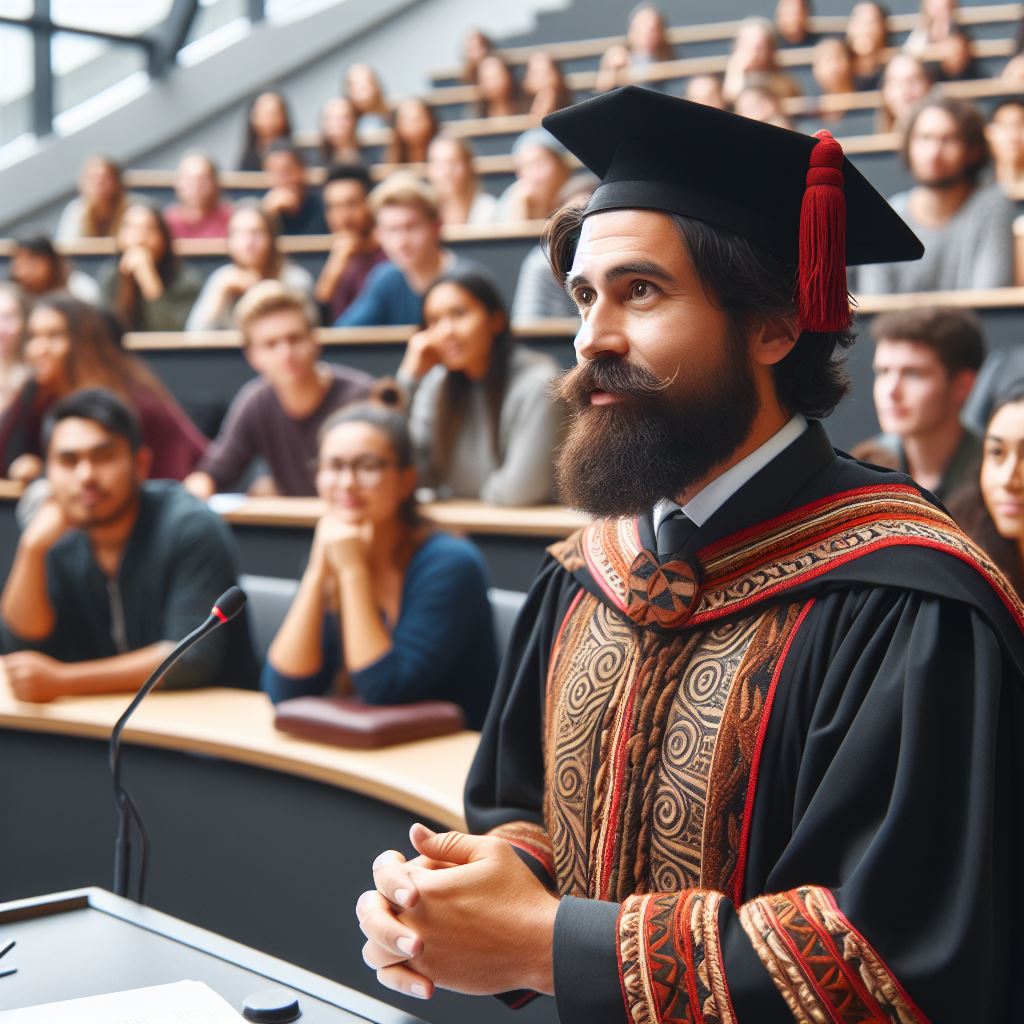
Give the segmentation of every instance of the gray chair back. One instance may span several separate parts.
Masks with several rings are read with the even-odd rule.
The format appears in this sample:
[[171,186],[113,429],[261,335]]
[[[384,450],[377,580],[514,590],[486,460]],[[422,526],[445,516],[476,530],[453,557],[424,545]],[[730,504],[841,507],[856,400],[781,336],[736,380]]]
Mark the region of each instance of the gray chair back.
[[239,585],[247,595],[251,632],[258,661],[262,662],[271,643],[293,601],[299,585],[297,580],[255,575],[241,575]]
[[515,622],[526,599],[526,594],[522,592],[496,588],[491,588],[488,595],[491,605],[493,617],[496,643],[499,660],[503,659],[508,647]]

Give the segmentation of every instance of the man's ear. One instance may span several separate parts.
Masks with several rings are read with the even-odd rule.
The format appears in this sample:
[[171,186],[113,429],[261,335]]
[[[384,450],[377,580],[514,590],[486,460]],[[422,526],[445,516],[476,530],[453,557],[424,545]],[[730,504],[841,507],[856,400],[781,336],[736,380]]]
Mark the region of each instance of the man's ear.
[[767,366],[775,365],[783,360],[791,352],[798,340],[801,332],[796,316],[779,314],[766,317],[755,324],[750,336],[751,355],[754,362]]
[[966,401],[975,383],[978,373],[972,369],[962,369],[952,375],[951,382],[953,398],[958,408],[962,407]]
[[144,481],[148,479],[151,471],[153,459],[153,454],[151,449],[145,445],[141,445],[137,450],[134,457],[137,480]]

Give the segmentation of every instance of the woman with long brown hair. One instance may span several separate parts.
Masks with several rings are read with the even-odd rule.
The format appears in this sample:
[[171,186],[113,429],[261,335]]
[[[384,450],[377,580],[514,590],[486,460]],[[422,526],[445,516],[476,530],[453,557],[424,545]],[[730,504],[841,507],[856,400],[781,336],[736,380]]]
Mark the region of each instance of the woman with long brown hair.
[[130,198],[124,188],[121,168],[116,161],[104,155],[95,155],[88,158],[83,166],[79,181],[79,194],[66,205],[61,214],[55,234],[56,239],[61,242],[72,242],[82,238],[109,237],[115,235]]
[[182,479],[193,469],[208,443],[163,385],[141,360],[120,348],[115,324],[107,314],[68,296],[48,296],[36,302],[28,321],[25,356],[31,375],[0,420],[0,455],[5,476],[27,482],[42,474],[41,425],[46,412],[54,402],[82,388],[103,387],[128,402],[139,417],[144,441],[153,451],[152,477]]
[[423,483],[436,489],[441,497],[467,497],[504,505],[530,505],[553,500],[552,454],[560,434],[560,415],[547,389],[559,370],[551,358],[516,346],[510,331],[508,313],[495,285],[477,270],[457,269],[442,275],[427,289],[423,299],[423,328],[410,339],[397,379],[413,394],[410,423]]
[[116,237],[120,257],[101,274],[100,284],[104,302],[117,318],[124,329],[131,331],[181,331],[201,289],[201,282],[196,272],[182,263],[175,254],[170,229],[160,210],[149,202],[132,203],[126,210]]

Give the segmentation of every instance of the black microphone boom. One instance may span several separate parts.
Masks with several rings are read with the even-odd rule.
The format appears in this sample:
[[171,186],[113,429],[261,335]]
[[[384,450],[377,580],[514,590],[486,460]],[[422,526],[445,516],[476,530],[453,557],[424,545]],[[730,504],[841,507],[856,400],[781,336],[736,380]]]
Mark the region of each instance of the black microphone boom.
[[128,720],[146,696],[150,693],[179,658],[208,634],[237,615],[245,605],[246,595],[239,587],[233,586],[218,598],[206,620],[182,640],[147,679],[116,723],[111,733],[109,753],[109,760],[118,819],[114,855],[113,889],[118,896],[128,896],[131,850],[130,828],[133,820],[139,834],[140,849],[137,902],[144,902],[145,879],[148,851],[148,839],[138,810],[121,779],[121,735]]

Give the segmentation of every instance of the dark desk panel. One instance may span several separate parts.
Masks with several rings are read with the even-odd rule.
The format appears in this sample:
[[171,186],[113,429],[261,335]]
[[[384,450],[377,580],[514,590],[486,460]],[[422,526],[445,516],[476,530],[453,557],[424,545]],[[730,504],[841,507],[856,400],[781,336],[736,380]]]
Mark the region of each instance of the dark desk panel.
[[[368,994],[384,998],[436,1024],[475,1024],[505,1011],[490,1001],[442,993],[427,1003],[384,993],[360,957],[363,942],[352,911],[359,893],[369,887],[371,860],[385,848],[408,849],[407,831],[413,816],[395,807],[340,788],[219,759],[132,745],[126,750],[125,777],[142,813],[153,844],[148,897],[152,906]],[[0,729],[0,804],[3,808],[4,840],[0,857],[0,899],[19,899],[41,892],[110,883],[114,828],[106,743],[94,740]],[[526,1024],[555,1021],[553,1002],[540,999],[516,1019]]]

